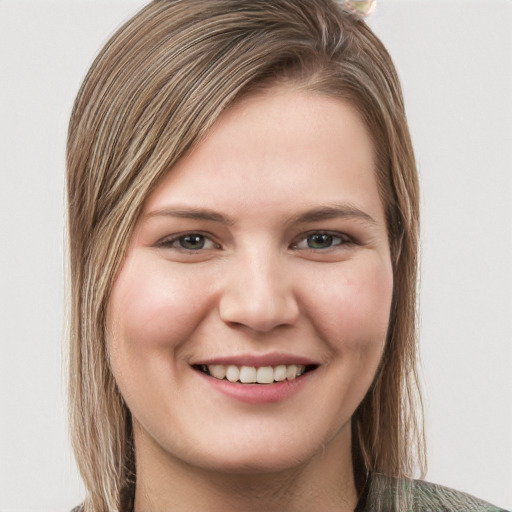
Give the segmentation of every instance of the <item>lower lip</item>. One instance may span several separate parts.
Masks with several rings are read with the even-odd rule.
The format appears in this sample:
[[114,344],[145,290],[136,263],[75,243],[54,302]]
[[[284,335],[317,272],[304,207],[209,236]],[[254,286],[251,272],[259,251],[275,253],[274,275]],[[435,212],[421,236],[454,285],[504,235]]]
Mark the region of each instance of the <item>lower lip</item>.
[[317,370],[312,370],[297,378],[292,380],[287,380],[270,384],[244,384],[237,382],[233,383],[226,380],[220,380],[198,371],[194,370],[195,372],[217,391],[229,397],[245,403],[254,404],[274,403],[283,401],[289,398],[300,390],[310,379]]

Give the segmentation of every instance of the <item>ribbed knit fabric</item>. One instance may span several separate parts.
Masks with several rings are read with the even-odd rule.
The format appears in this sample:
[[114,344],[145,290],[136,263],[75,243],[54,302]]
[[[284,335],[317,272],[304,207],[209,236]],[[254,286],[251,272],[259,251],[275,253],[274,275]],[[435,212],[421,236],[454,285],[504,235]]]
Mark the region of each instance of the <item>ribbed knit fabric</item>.
[[[372,475],[364,491],[354,512],[510,512],[467,494],[447,487],[419,480],[397,479],[387,477],[383,475]],[[82,506],[77,506],[70,512],[82,512]],[[130,509],[122,512],[132,512]],[[323,512],[320,510],[311,512]]]

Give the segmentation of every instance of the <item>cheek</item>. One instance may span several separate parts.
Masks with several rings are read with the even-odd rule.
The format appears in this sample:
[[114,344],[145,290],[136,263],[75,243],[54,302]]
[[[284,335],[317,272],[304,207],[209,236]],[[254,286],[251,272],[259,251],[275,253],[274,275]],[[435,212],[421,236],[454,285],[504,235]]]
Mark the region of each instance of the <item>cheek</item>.
[[[316,329],[329,349],[329,370],[335,377],[332,381],[332,397],[325,396],[325,408],[338,411],[336,417],[339,421],[333,425],[333,432],[337,432],[337,425],[346,423],[360,404],[372,383],[383,354],[388,328],[393,289],[393,276],[391,266],[385,261],[370,261],[365,262],[361,261],[343,264],[337,269],[329,269],[329,275],[325,276],[323,288],[317,285],[311,295],[311,316],[314,320]],[[334,405],[329,400],[334,396]]]
[[208,297],[200,293],[197,284],[198,276],[194,276],[189,272],[171,272],[160,262],[150,262],[135,258],[126,261],[113,288],[108,310],[107,321],[109,328],[109,344],[112,357],[121,350],[125,357],[149,358],[178,350],[182,342],[186,340],[202,320],[207,311],[206,304]]
[[393,278],[391,265],[388,261],[375,258],[344,263],[337,268],[327,269],[328,273],[314,289],[311,295],[312,313],[317,329],[329,344],[332,350],[345,352],[355,351],[360,353],[382,351],[386,339],[393,291]]

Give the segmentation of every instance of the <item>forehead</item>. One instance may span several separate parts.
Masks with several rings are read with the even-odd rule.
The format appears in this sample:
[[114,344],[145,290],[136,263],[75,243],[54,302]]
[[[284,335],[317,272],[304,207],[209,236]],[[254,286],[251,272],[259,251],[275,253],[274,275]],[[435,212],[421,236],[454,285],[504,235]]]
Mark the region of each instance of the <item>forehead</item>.
[[147,202],[145,210],[162,208],[169,202],[195,202],[206,208],[222,207],[228,210],[250,205],[254,208],[282,210],[292,203],[296,206],[312,202],[343,202],[357,203],[372,211],[372,216],[379,216],[382,210],[376,184],[373,144],[365,124],[356,109],[343,100],[290,87],[279,86],[267,89],[245,98],[228,109],[213,126],[205,138],[167,174]]

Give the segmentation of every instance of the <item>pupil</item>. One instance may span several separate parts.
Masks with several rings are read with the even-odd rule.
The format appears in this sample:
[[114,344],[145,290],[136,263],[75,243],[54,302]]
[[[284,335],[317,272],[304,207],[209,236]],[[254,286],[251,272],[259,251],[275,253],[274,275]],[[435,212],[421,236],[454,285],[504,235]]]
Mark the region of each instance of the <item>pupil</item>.
[[328,247],[332,245],[332,235],[326,234],[316,234],[308,237],[308,246],[315,249]]
[[180,244],[182,248],[195,250],[203,248],[205,243],[203,235],[188,235],[180,238]]

